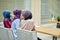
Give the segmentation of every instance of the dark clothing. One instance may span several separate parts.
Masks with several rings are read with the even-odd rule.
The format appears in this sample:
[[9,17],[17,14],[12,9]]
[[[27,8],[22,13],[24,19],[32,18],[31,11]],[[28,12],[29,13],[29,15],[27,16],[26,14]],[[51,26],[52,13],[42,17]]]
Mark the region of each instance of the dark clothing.
[[6,28],[11,28],[12,21],[5,18],[3,21],[5,29]]

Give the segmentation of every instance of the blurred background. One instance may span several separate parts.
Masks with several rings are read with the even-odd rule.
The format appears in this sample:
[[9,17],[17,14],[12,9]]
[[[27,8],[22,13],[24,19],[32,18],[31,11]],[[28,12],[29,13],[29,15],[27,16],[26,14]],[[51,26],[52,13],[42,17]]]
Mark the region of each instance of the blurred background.
[[60,0],[0,0],[0,22],[4,21],[3,20],[2,12],[7,9],[11,10],[12,11],[16,9],[29,10],[31,11],[33,15],[33,19],[37,25],[46,24],[48,24],[48,22],[46,22],[46,20],[51,18],[51,14],[54,14],[55,16],[60,15]]

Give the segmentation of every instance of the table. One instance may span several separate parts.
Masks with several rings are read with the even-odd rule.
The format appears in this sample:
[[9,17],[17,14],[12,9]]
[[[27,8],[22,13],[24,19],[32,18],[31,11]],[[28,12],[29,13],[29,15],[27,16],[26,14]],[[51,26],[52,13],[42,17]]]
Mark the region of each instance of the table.
[[60,28],[60,21],[58,21],[55,19],[48,19],[47,22],[56,23],[57,23],[57,27],[55,28]]
[[55,28],[44,26],[45,27],[42,26],[40,27],[35,28],[36,31],[44,34],[52,35],[53,37],[53,40],[55,39],[56,40],[57,40],[57,37],[60,37],[60,28]]
[[56,23],[60,23],[60,22],[59,22],[55,19],[48,19],[47,22]]
[[[60,22],[57,21],[57,19],[48,19],[47,22],[56,23],[57,23],[57,28],[60,28]],[[54,39],[54,36],[53,37]]]

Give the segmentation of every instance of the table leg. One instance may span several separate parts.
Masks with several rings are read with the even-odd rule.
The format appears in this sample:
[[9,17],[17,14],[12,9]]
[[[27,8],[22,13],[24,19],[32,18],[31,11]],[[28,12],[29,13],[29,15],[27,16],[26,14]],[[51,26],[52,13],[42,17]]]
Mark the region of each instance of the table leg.
[[57,40],[57,37],[53,36],[53,40]]

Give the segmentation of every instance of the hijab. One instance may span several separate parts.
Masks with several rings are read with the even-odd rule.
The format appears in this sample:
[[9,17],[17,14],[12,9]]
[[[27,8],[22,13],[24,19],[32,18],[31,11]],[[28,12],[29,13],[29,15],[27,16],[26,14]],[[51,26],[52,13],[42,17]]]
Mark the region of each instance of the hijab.
[[15,15],[14,20],[16,19],[20,19],[21,13],[23,11],[19,10],[14,10],[13,13]]
[[22,16],[26,19],[24,20],[31,19],[32,19],[32,13],[29,11],[24,11],[22,14]]
[[5,18],[9,20],[11,20],[10,17],[11,11],[9,10],[5,10],[4,12],[3,10],[3,14],[4,18]]

